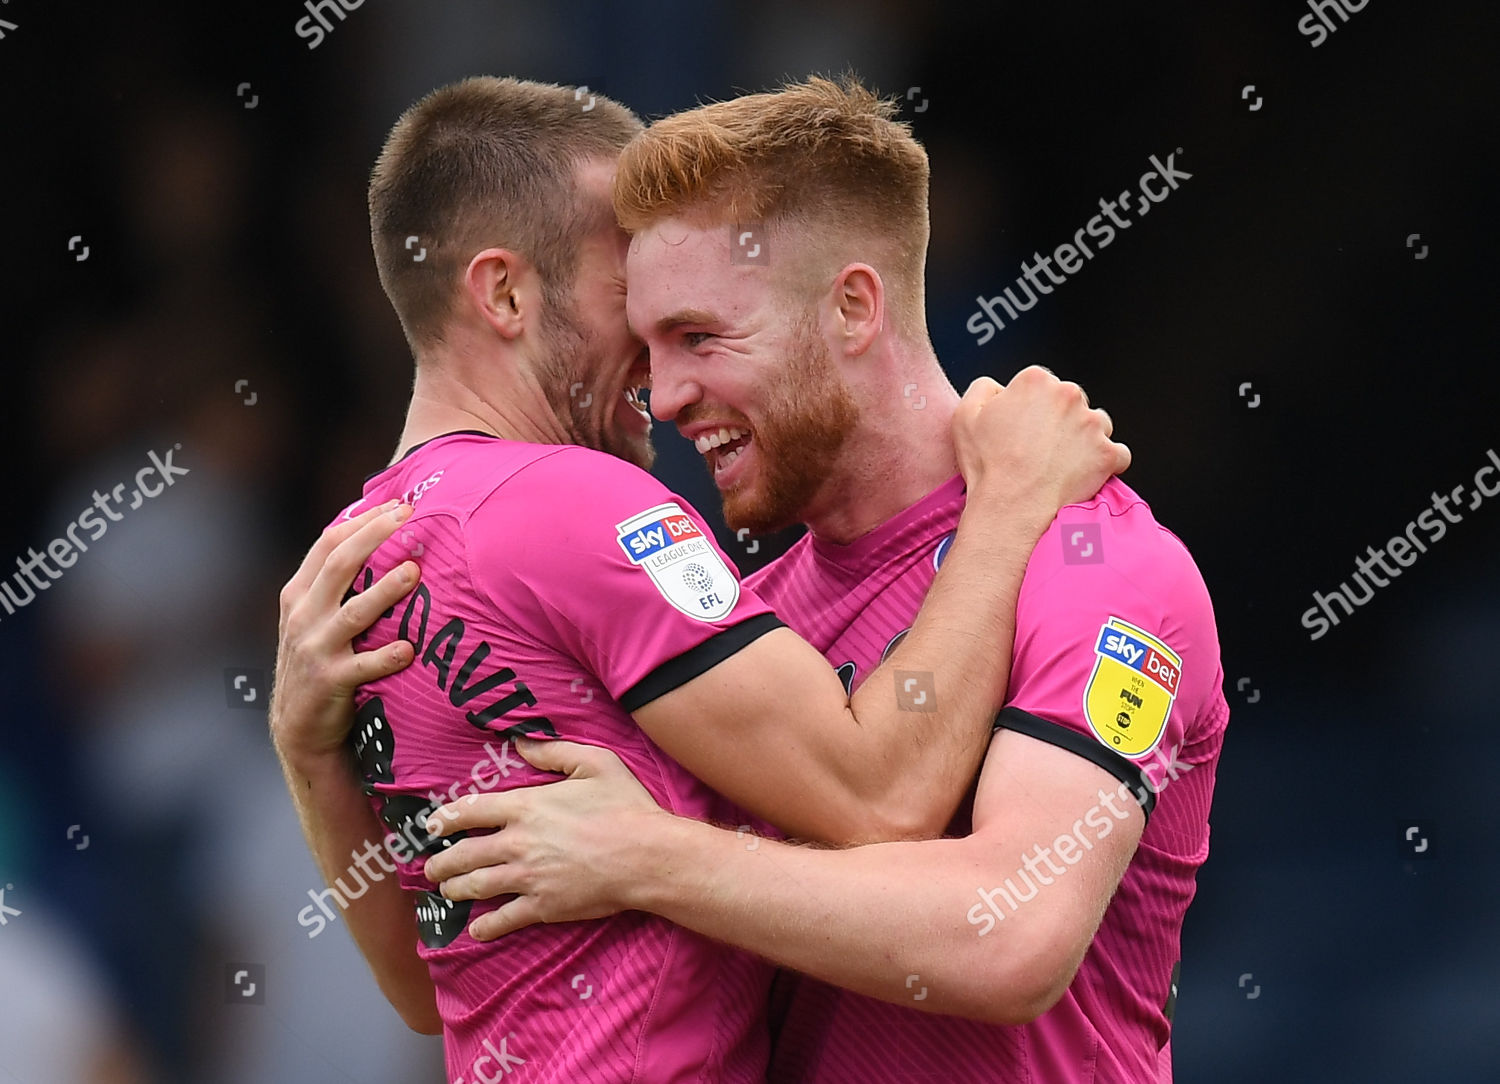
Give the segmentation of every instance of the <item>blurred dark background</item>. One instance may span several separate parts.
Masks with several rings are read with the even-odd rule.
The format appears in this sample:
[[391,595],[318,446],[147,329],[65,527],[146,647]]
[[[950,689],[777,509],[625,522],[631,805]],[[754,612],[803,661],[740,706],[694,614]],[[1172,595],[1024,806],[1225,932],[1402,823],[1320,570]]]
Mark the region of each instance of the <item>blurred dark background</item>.
[[[7,3],[0,8],[6,508],[0,533],[0,570],[63,534],[82,508],[169,450],[188,475],[120,520],[36,599],[0,619],[0,1081],[440,1081],[437,1041],[411,1036],[375,990],[339,922],[313,940],[295,918],[317,886],[265,734],[264,701],[274,653],[277,591],[321,527],[390,456],[409,390],[410,357],[374,274],[363,201],[368,172],[389,124],[425,90],[470,74],[509,74],[601,89],[650,118],[706,100],[847,67],[898,98],[933,160],[930,331],[956,385],[1038,361],[1085,385],[1136,453],[1128,480],[1194,551],[1216,600],[1232,716],[1214,811],[1214,845],[1187,923],[1174,1049],[1180,1082],[1500,1080],[1500,869],[1495,848],[1500,692],[1500,497],[1468,508],[1474,474],[1500,446],[1496,366],[1496,8],[1367,4],[1317,45],[1297,28],[1307,1],[1025,4],[709,2],[360,4],[309,50],[302,5]],[[982,348],[964,327],[977,302],[1014,283],[1022,260],[1069,240],[1111,198],[1170,153],[1192,179]],[[1462,521],[1366,605],[1314,642],[1299,615],[1443,493],[1462,483]],[[659,427],[660,475],[705,511],[717,506],[699,460],[671,429]],[[720,534],[747,572],[789,543]]]

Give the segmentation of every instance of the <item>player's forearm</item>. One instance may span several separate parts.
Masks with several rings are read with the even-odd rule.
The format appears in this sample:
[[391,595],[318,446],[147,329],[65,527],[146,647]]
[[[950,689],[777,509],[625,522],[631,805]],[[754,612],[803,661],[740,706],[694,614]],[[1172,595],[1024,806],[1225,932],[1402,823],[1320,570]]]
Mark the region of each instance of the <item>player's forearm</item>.
[[284,773],[308,846],[327,886],[339,878],[352,885],[356,876],[368,883],[368,890],[357,900],[346,902],[344,916],[354,939],[384,994],[410,1028],[434,1035],[442,1030],[428,967],[416,952],[417,934],[413,905],[392,874],[366,858],[362,872],[351,873],[371,843],[380,844],[386,832],[359,785],[347,754],[298,755],[278,747]]
[[1046,1009],[1047,976],[1040,976],[1034,945],[1049,935],[1035,923],[1047,921],[1041,911],[1017,916],[982,939],[966,915],[979,887],[994,879],[969,839],[885,843],[841,850],[812,849],[732,833],[684,818],[663,817],[621,854],[629,867],[620,871],[622,895],[630,908],[652,912],[686,928],[846,989],[907,1007],[1001,1023],[1025,1022]]
[[1053,516],[1053,510],[1004,504],[996,498],[976,495],[965,509],[957,534],[914,625],[897,649],[863,684],[850,702],[865,740],[876,745],[862,765],[883,773],[873,784],[887,813],[886,822],[901,826],[903,836],[922,838],[942,833],[979,769],[995,714],[1004,703],[1012,655],[1017,601],[1030,554]]

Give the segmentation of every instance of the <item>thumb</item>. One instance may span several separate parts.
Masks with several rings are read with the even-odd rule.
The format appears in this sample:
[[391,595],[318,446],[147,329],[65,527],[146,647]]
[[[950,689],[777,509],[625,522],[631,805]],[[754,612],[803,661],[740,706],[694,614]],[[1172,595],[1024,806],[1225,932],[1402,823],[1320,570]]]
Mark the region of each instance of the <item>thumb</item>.
[[984,406],[1003,392],[1004,387],[988,376],[982,376],[972,381],[956,409],[953,420],[954,428],[960,430],[972,426]]
[[601,775],[607,766],[608,752],[597,747],[559,739],[543,740],[519,736],[515,741],[515,747],[518,754],[531,765],[542,770],[579,778]]

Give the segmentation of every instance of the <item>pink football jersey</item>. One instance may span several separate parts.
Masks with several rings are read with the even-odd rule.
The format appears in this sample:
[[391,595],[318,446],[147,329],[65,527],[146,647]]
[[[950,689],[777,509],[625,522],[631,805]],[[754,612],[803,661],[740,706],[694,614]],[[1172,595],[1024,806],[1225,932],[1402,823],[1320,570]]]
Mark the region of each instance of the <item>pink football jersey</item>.
[[772,970],[758,960],[645,914],[630,912],[597,921],[531,926],[490,944],[474,942],[466,924],[504,901],[447,902],[423,876],[422,863],[441,846],[425,835],[425,817],[437,805],[472,792],[525,786],[553,779],[516,757],[511,740],[518,735],[554,736],[615,751],[663,807],[688,817],[732,824],[745,820],[740,811],[681,768],[640,731],[628,712],[690,680],[781,622],[753,592],[743,587],[698,514],[648,474],[612,456],[573,446],[533,445],[460,432],[426,442],[374,477],[344,517],[397,496],[415,505],[412,518],[375,554],[354,585],[358,591],[411,555],[423,568],[420,586],[377,621],[367,641],[411,640],[417,650],[414,664],[359,691],[355,751],[403,887],[416,893],[420,949],[435,982],[450,1082],[517,1078],[537,1082],[762,1082],[769,1052],[763,1012]]
[[[1119,480],[1110,480],[1094,499],[1062,510],[1028,562],[1020,598],[1007,706],[997,722],[1085,757],[1112,773],[1149,814],[1139,847],[1071,986],[1057,1005],[1030,1025],[1011,1027],[927,1014],[787,974],[779,985],[772,1082],[941,1081],[947,1084],[1145,1084],[1170,1077],[1168,1041],[1181,927],[1208,844],[1208,813],[1227,714],[1213,612],[1201,576],[1181,542],[1155,522],[1146,503]],[[904,512],[846,547],[804,537],[785,556],[746,581],[798,632],[814,643],[853,688],[887,656],[910,626],[950,543],[963,503],[963,480],[956,477]],[[1010,869],[1000,869],[954,913],[953,922],[971,927],[977,943],[1038,894],[1040,886]],[[1072,861],[1107,834],[1117,814],[1099,809]],[[949,834],[968,834],[967,808]]]

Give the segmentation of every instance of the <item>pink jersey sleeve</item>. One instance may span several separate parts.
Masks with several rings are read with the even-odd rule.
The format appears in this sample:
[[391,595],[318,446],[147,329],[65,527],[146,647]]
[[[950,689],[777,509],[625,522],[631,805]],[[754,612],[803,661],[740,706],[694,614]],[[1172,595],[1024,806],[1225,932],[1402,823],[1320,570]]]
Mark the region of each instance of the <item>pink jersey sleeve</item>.
[[[1065,508],[1038,544],[1029,563],[1018,602],[1016,640],[1007,707],[999,723],[1052,741],[1094,760],[1136,790],[1149,815],[1154,794],[1139,791],[1142,781],[1154,792],[1172,759],[1201,740],[1200,723],[1220,681],[1217,635],[1207,589],[1183,544],[1155,521],[1145,503],[1112,483],[1090,502]],[[1057,733],[1059,727],[1078,737]]]
[[[705,671],[780,623],[768,604],[740,583],[738,571],[721,550],[700,514],[651,475],[615,457],[579,448],[567,448],[528,465],[474,511],[471,521],[471,577],[499,609],[513,603],[518,589],[534,604],[555,643],[586,667],[627,710],[633,710]],[[544,522],[517,523],[514,508],[548,509]]]

